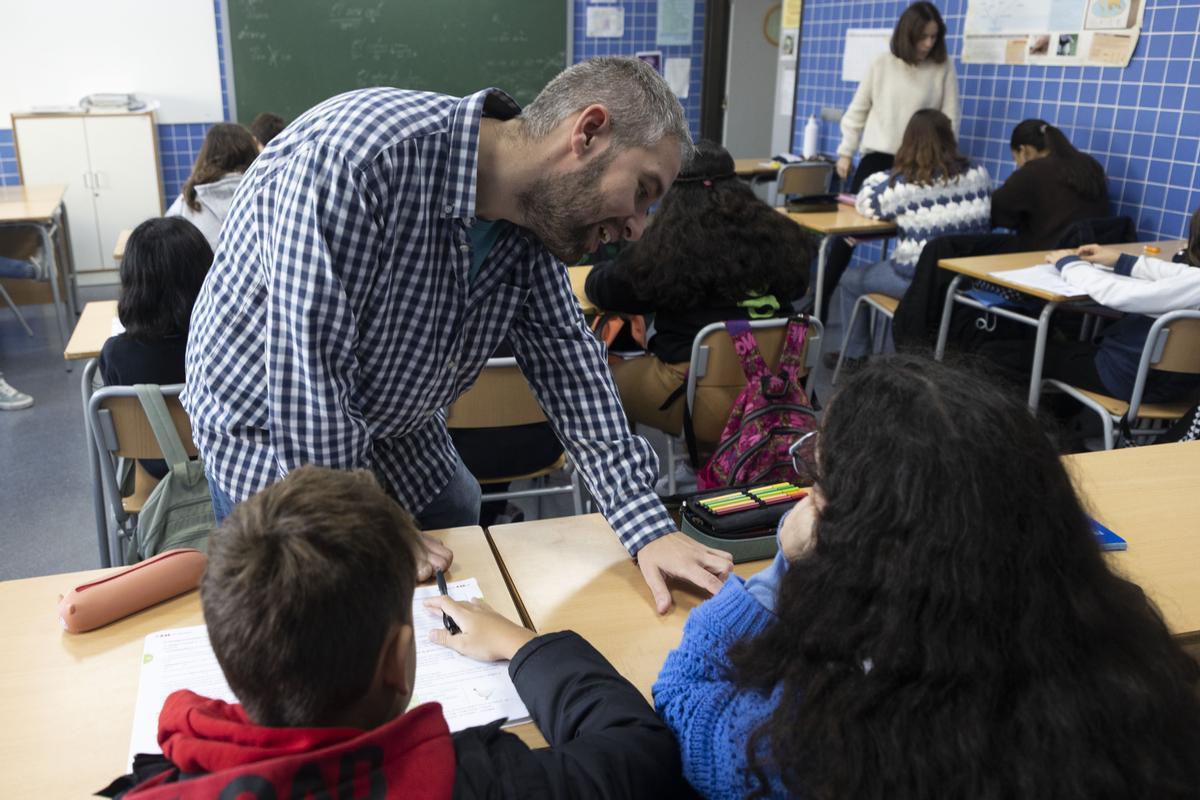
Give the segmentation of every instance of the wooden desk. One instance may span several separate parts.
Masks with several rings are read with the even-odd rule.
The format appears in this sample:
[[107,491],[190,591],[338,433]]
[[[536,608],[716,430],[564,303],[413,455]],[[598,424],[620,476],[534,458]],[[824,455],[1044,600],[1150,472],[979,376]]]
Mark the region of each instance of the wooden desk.
[[124,229],[119,232],[113,252],[113,258],[118,262],[123,259],[124,254],[128,239],[132,232],[132,229]]
[[590,265],[568,267],[572,289],[583,313],[587,315],[594,315],[599,311],[587,297],[585,290],[585,282],[592,268]]
[[767,158],[734,158],[735,168],[735,174],[740,178],[753,180],[758,178],[773,177],[777,174],[781,166],[780,162]]
[[851,206],[839,204],[836,211],[822,212],[791,212],[781,206],[775,209],[803,228],[821,236],[818,252],[818,262],[814,293],[813,316],[825,323],[823,313],[824,275],[827,261],[827,250],[833,238],[841,236],[860,235],[892,235],[896,230],[895,222],[875,219],[860,214]]
[[[55,620],[55,607],[59,593],[105,572],[98,570],[0,583],[0,606],[5,612],[0,623],[0,694],[4,716],[0,717],[0,795],[12,797],[84,798],[125,772],[144,637],[159,630],[203,623],[198,592],[189,593],[95,631],[74,635],[61,631]],[[508,617],[520,619],[481,528],[471,527],[435,532],[456,553],[451,578],[476,577],[488,603]],[[534,726],[528,723],[512,730],[534,746],[544,743]]]
[[[75,275],[73,258],[69,243],[66,211],[63,200],[67,187],[61,184],[0,186],[0,225],[36,227],[41,242],[45,271],[43,278],[50,284],[60,334],[64,343],[67,339],[67,316],[73,319],[75,312]],[[33,291],[23,288],[29,284],[10,284],[10,292],[18,302],[44,302],[44,295],[38,296]]]
[[1128,550],[1106,554],[1111,566],[1130,580],[1140,585],[1155,602],[1172,632],[1194,648],[1200,641],[1200,509],[1192,494],[1200,483],[1200,441],[1121,449],[1068,456],[1063,459],[1092,513],[1099,521],[1127,540]]
[[[1016,284],[992,273],[1024,269],[1044,262],[1049,250],[977,257],[945,259],[938,262],[938,267],[957,273],[946,294],[934,358],[941,360],[944,355],[953,309],[958,304],[986,311],[1036,328],[1037,332],[1028,398],[1030,409],[1037,410],[1040,397],[1042,376],[1050,317],[1061,304],[1086,300],[1088,296],[1082,292],[1069,295],[1061,295]],[[983,280],[1042,300],[1046,302],[1037,318],[1013,309],[987,306],[959,291],[969,289],[974,280]],[[1149,243],[1140,242],[1110,245],[1113,249],[1141,256],[1145,245],[1157,246],[1166,258],[1185,244],[1180,239]]]
[[[669,651],[678,645],[688,612],[706,598],[701,594],[678,585],[672,587],[675,605],[667,615],[659,616],[640,571],[600,514],[492,526],[488,531],[518,604],[538,633],[570,629],[582,635],[650,700],[650,689]],[[735,565],[735,572],[745,578],[761,570],[768,562],[762,561]]]
[[74,360],[98,357],[106,340],[112,336],[112,322],[117,319],[117,301],[95,301],[86,304],[64,351],[64,358]]

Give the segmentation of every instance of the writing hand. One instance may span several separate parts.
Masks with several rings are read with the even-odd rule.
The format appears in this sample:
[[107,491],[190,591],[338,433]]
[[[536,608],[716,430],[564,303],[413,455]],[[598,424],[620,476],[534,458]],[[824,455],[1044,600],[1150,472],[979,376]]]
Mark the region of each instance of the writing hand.
[[454,636],[441,627],[430,630],[429,637],[432,642],[479,661],[491,661],[510,660],[519,649],[535,637],[535,633],[511,621],[491,608],[482,600],[476,599],[466,602],[459,602],[447,596],[441,595],[423,600],[424,607],[432,611],[445,613],[452,617],[462,632]]

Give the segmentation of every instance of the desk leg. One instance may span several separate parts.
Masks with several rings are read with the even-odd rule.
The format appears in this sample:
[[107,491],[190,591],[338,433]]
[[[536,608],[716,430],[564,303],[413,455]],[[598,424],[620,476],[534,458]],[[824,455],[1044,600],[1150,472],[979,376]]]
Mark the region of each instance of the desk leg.
[[[36,226],[42,243],[43,253],[50,278],[56,317],[63,349],[65,350],[69,337],[66,323],[67,305],[60,292],[59,279],[63,277],[64,288],[70,293],[70,283],[68,278],[60,274],[60,264],[55,252],[55,244],[50,228],[54,223],[47,225],[40,224]],[[66,368],[68,372],[72,369],[71,361],[66,361]]]
[[1054,311],[1058,307],[1058,303],[1048,301],[1040,314],[1037,323],[1036,343],[1031,371],[1028,405],[1031,411],[1037,413],[1040,398],[1042,377],[1049,327],[1049,320]]
[[81,385],[81,393],[85,427],[85,444],[87,448],[92,487],[92,503],[97,535],[101,566],[107,568],[112,566],[107,520],[100,470],[99,458],[93,432],[90,427],[88,412],[89,401],[92,395],[92,384],[97,364],[96,360],[92,358],[82,370]]
[[952,281],[948,288],[943,305],[943,314],[941,318],[935,352],[935,360],[939,361],[943,359],[948,337],[949,327],[958,289],[964,277],[958,274]]
[[821,238],[819,245],[813,310],[813,316],[823,323],[827,320],[823,317],[823,290],[828,248],[833,238],[830,234]]
[[80,306],[78,296],[78,283],[77,272],[70,240],[69,220],[65,203],[59,205],[58,216],[58,234],[57,238],[68,289],[67,303],[73,326],[80,314]]

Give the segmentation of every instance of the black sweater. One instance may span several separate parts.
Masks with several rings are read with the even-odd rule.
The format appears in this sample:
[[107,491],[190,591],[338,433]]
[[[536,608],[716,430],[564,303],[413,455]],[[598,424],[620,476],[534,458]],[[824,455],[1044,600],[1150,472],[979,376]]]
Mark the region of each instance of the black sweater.
[[1058,246],[1067,228],[1076,221],[1106,217],[1111,214],[1109,199],[1107,193],[1099,199],[1085,199],[1067,185],[1063,165],[1059,159],[1051,155],[1030,161],[1015,171],[991,196],[991,219],[993,226],[1013,229],[1017,234],[1013,251],[1050,249]]

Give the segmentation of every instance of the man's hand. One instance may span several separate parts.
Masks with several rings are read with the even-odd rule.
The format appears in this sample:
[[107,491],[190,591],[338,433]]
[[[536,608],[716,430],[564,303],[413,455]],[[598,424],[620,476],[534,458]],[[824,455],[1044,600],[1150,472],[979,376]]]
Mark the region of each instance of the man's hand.
[[849,176],[852,163],[851,158],[846,156],[841,156],[837,159],[836,166],[836,172],[842,180],[846,180]]
[[479,598],[462,604],[448,596],[440,595],[424,601],[424,608],[448,614],[463,631],[455,636],[443,628],[437,628],[430,631],[429,637],[432,642],[479,661],[511,660],[518,650],[536,636],[533,632],[509,620],[492,609]]
[[417,582],[423,582],[432,578],[436,570],[447,570],[453,561],[453,552],[439,540],[424,533],[420,533],[419,540],[420,547],[417,556]]
[[688,581],[711,594],[718,592],[732,569],[732,556],[726,552],[705,547],[681,533],[676,532],[661,537],[642,547],[637,554],[637,563],[653,596],[658,613],[664,614],[672,607],[672,598],[666,584],[666,577],[673,577]]

